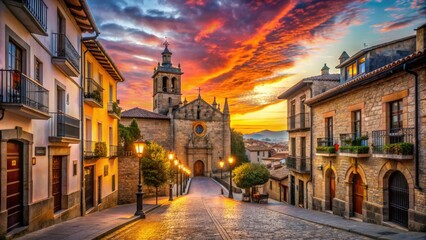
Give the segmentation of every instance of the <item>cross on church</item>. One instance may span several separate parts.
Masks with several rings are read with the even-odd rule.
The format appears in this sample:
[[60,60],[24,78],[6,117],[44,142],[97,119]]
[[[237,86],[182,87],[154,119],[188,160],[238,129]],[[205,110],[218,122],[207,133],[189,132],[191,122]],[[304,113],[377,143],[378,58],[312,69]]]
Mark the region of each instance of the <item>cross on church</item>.
[[164,41],[163,45],[167,48],[169,44],[167,40],[167,37],[165,37],[165,41]]
[[200,96],[201,89],[200,86],[198,89],[199,93]]

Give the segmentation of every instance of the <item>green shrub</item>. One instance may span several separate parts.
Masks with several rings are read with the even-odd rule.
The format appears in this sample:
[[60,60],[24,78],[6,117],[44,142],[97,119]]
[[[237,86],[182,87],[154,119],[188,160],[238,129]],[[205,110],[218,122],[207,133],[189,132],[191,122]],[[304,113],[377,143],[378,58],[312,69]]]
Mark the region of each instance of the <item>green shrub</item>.
[[368,154],[369,152],[369,147],[367,146],[344,146],[340,147],[340,149],[341,152],[346,152],[356,154]]
[[384,152],[388,154],[407,155],[412,155],[414,150],[414,144],[410,143],[405,142],[401,143],[389,144],[384,145]]
[[106,157],[107,155],[107,146],[105,142],[96,142],[95,144],[95,148],[94,153],[96,157]]
[[319,153],[327,153],[332,154],[336,153],[335,147],[333,146],[317,146],[316,148],[316,152]]

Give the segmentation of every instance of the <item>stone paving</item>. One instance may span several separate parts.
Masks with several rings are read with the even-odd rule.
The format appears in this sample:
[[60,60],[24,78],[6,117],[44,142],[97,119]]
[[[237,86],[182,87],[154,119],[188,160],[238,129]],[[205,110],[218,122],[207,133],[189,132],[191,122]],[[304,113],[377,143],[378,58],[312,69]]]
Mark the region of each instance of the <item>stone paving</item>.
[[139,220],[105,237],[104,239],[348,239],[370,239],[361,235],[295,218],[267,208],[268,205],[263,205],[247,203],[231,200],[220,195],[220,186],[208,178],[194,178],[191,187],[189,194],[159,208],[150,213],[145,220]]

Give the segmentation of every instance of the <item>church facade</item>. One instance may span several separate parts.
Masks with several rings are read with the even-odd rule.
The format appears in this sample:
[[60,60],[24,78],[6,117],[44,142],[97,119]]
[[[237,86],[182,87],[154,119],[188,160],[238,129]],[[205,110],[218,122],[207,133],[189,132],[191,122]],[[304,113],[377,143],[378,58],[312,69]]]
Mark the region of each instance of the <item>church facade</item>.
[[216,97],[211,105],[202,98],[200,92],[197,98],[190,102],[185,99],[182,103],[182,72],[179,63],[178,67],[174,67],[171,61],[172,53],[168,50],[168,42],[164,42],[165,48],[162,54],[162,63],[157,65],[152,76],[153,82],[153,112],[139,108],[135,108],[122,112],[121,124],[128,126],[133,119],[137,121],[145,140],[157,142],[167,150],[173,151],[178,159],[190,168],[193,176],[208,176],[214,171],[219,170],[219,159],[225,159],[230,156],[231,152],[230,148],[231,144],[230,113],[227,99],[225,99],[222,111],[216,102]]

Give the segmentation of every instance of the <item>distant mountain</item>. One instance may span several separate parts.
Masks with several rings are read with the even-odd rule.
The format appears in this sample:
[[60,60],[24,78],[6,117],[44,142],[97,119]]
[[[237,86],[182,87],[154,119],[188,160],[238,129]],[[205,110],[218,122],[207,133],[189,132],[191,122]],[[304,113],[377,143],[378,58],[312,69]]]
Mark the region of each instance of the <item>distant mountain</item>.
[[244,135],[244,138],[248,139],[252,138],[253,139],[270,142],[279,142],[288,141],[288,132],[284,130],[282,131],[278,131],[264,130],[262,131]]

